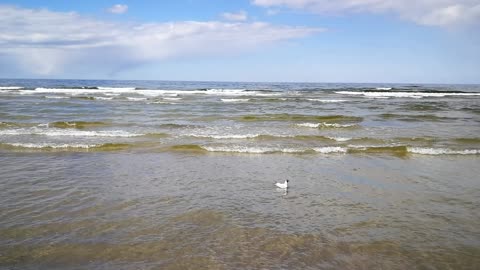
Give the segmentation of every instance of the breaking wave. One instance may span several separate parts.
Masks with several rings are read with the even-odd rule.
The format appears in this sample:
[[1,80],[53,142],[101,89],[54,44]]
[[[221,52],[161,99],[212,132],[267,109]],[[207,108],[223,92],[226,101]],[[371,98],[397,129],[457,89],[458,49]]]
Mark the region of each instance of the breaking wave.
[[340,115],[328,115],[324,116],[310,115],[286,114],[265,114],[263,115],[250,115],[240,116],[239,120],[248,122],[259,121],[259,122],[266,121],[301,121],[334,122],[360,122],[364,119],[361,117],[350,116]]
[[131,133],[126,131],[119,130],[99,131],[89,131],[70,129],[43,129],[35,128],[25,129],[21,128],[23,129],[0,130],[0,135],[8,135],[12,136],[19,135],[37,135],[48,136],[61,137],[65,136],[78,137],[133,137],[142,136],[146,134]]
[[0,147],[4,148],[17,149],[49,150],[98,150],[109,151],[120,150],[125,149],[130,147],[131,145],[127,144],[117,143],[93,144],[71,144],[49,143],[0,143]]
[[296,125],[300,127],[317,128],[349,128],[358,127],[358,125],[356,124],[348,124],[330,123],[301,123]]
[[407,91],[384,91],[380,90],[360,91],[336,91],[335,93],[339,94],[348,95],[358,95],[368,97],[388,97],[409,98],[413,98],[434,97],[458,96],[480,96],[480,93],[467,92],[451,91],[423,91],[419,92]]

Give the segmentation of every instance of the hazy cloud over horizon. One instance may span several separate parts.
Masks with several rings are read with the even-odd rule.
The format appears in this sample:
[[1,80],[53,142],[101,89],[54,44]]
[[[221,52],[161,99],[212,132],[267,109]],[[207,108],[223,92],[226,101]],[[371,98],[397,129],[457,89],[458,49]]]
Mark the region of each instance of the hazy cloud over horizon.
[[[245,23],[241,22],[230,23],[215,21],[184,21],[149,23],[117,22],[105,21],[82,16],[74,12],[57,12],[44,9],[28,9],[10,6],[0,6],[0,46],[3,50],[0,54],[0,65],[8,63],[18,69],[40,75],[51,75],[78,64],[86,64],[107,70],[111,72],[118,69],[128,69],[129,67],[176,57],[228,54],[237,54],[281,41],[305,37],[323,30],[319,28],[283,26],[260,22]],[[23,20],[20,25],[17,20]]]

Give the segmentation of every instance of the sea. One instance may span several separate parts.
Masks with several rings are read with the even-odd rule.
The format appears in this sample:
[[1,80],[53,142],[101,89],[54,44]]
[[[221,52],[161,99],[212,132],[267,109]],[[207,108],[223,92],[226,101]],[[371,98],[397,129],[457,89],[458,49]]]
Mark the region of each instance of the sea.
[[[480,85],[211,82],[87,80],[0,79],[0,269],[480,269]],[[274,183],[289,180],[289,189],[277,189]]]

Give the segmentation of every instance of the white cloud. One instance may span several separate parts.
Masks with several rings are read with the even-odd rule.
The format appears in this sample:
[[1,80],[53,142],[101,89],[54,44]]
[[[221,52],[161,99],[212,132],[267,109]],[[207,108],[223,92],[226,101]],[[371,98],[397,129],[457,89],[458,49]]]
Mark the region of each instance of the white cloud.
[[234,21],[246,21],[248,18],[248,16],[246,12],[244,11],[238,11],[240,12],[232,13],[227,13],[229,12],[222,13],[222,17],[227,20]]
[[281,41],[305,37],[323,30],[317,28],[282,26],[259,22],[251,23],[230,23],[214,21],[185,21],[142,24],[110,22],[85,17],[73,12],[55,12],[44,9],[36,10],[0,5],[0,65],[8,64],[35,74],[50,75],[78,66],[102,68],[107,72],[128,68],[132,66],[155,62],[174,57],[197,56],[225,54],[234,54],[261,47]]
[[471,24],[475,24],[480,22],[480,0],[338,0],[334,1],[328,0],[252,0],[253,4],[269,8],[276,7],[285,7],[295,9],[300,9],[315,13],[325,14],[332,13],[356,13],[360,12],[377,13],[395,14],[406,20],[412,21],[418,24],[430,26],[447,26]]
[[128,10],[128,6],[123,4],[116,4],[108,9],[108,12],[115,14],[123,14],[127,12]]

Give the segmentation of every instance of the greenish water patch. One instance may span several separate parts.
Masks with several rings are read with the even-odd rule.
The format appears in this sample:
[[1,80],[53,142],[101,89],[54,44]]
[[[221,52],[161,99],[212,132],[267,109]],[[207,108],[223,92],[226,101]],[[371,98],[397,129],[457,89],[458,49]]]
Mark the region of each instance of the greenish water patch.
[[463,144],[480,144],[480,138],[476,137],[477,138],[458,138],[454,139],[455,142]]
[[455,120],[457,118],[446,117],[442,117],[431,114],[411,115],[406,114],[402,114],[384,113],[384,114],[377,115],[382,119],[389,120],[393,119],[396,120],[410,122],[419,122],[428,121],[432,122],[449,121]]
[[167,148],[167,150],[173,151],[184,152],[206,152],[206,150],[200,146],[199,145],[191,144],[186,144],[184,145],[174,145]]
[[286,136],[265,135],[259,135],[259,136],[252,138],[254,139],[267,141],[272,140],[289,140],[308,141],[332,141],[335,139],[323,136],[317,135],[306,135]]
[[165,138],[170,137],[170,135],[166,133],[148,133],[143,136],[143,137],[154,138]]
[[83,100],[95,100],[95,97],[87,96],[76,96],[78,97],[74,97],[72,98]]
[[257,122],[272,121],[295,121],[293,122],[301,121],[305,121],[328,122],[360,122],[364,119],[361,117],[350,116],[340,115],[330,115],[324,116],[310,115],[288,114],[266,114],[262,115],[248,115],[242,116],[236,119],[236,120],[248,122],[254,122],[259,121]]
[[400,157],[405,157],[408,153],[408,151],[407,146],[372,146],[374,147],[369,147],[349,148],[347,152],[348,153],[356,153],[375,154],[388,154]]
[[112,124],[104,123],[106,122],[94,121],[91,122],[87,121],[61,121],[57,122],[49,123],[49,127],[62,128],[66,129],[67,128],[84,129],[89,128],[93,128],[110,126]]

